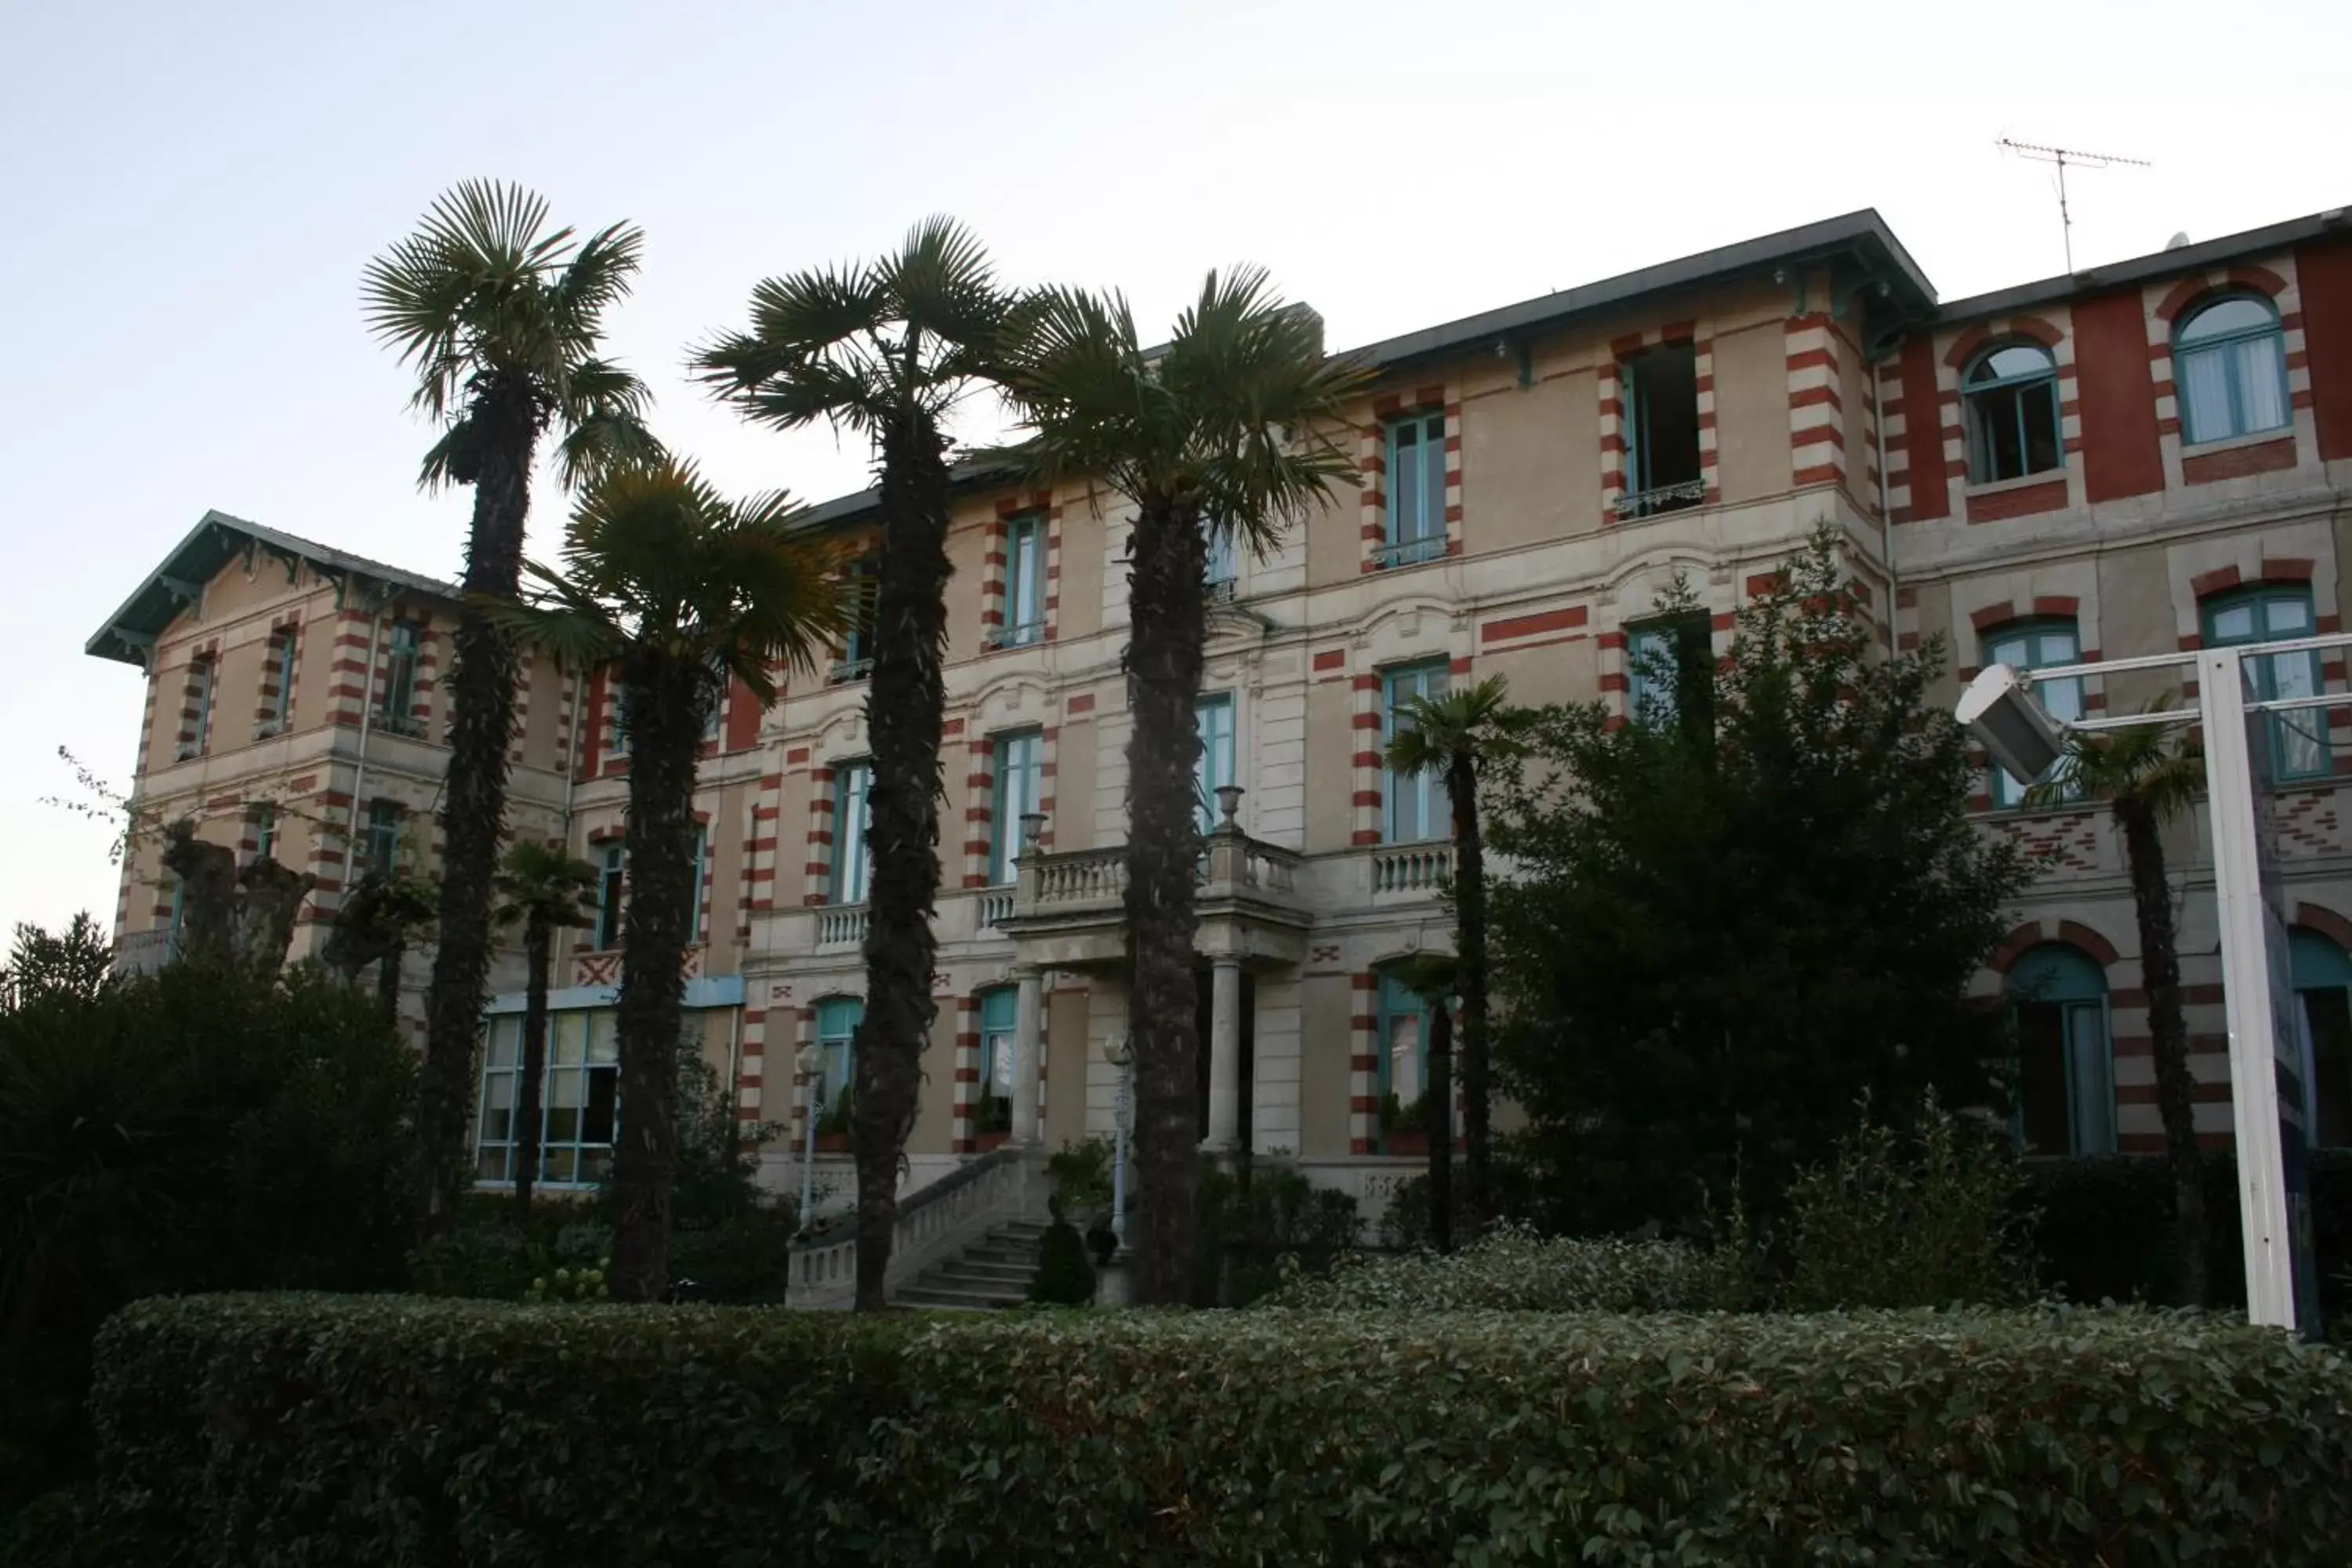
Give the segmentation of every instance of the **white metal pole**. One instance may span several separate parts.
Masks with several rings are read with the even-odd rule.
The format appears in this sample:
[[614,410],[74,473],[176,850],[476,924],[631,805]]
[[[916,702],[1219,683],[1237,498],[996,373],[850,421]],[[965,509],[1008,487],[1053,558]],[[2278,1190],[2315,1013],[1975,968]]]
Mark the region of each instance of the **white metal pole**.
[[2282,1058],[2298,1068],[2300,1053],[2293,1029],[2284,928],[2263,885],[2263,857],[2241,649],[2202,649],[2198,661],[2231,1068],[2232,1109],[2249,1315],[2253,1323],[2294,1330],[2297,1325],[2292,1223],[2284,1166],[2278,1063]]
[[1121,1252],[1127,1246],[1126,1196],[1129,1129],[1131,1098],[1130,1062],[1121,1061],[1118,1066],[1115,1108],[1112,1227]]

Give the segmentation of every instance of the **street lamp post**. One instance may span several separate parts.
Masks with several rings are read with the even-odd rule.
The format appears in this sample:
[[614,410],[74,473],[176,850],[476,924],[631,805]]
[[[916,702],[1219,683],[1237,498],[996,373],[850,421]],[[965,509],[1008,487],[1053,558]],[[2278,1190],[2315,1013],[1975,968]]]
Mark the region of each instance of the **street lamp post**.
[[1112,1229],[1118,1239],[1119,1255],[1127,1251],[1126,1191],[1129,1125],[1131,1115],[1133,1052],[1130,1036],[1122,1036],[1106,1047],[1105,1058],[1116,1070],[1112,1178]]

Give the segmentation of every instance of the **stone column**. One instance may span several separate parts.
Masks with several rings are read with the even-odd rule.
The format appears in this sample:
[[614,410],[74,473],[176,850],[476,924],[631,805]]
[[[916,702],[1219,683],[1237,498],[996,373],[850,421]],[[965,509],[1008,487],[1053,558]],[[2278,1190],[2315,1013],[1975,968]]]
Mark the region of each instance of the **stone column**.
[[1012,1094],[1010,1142],[1025,1146],[1036,1146],[1042,1142],[1038,1108],[1042,996],[1041,972],[1036,966],[1029,965],[1015,968],[1016,997],[1015,1039]]
[[1238,957],[1215,957],[1212,963],[1209,1098],[1206,1133],[1201,1148],[1217,1153],[1232,1152],[1238,1145],[1241,972]]

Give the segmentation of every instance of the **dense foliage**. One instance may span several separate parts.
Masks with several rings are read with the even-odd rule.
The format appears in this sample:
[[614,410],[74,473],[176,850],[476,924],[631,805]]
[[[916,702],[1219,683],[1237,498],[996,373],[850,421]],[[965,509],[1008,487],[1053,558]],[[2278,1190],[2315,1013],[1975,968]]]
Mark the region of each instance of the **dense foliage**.
[[1536,732],[1534,762],[1520,777],[1497,776],[1491,839],[1513,870],[1493,891],[1492,925],[1505,1028],[1496,1041],[1499,1076],[1530,1121],[1522,1143],[1548,1204],[1534,1216],[1549,1229],[1600,1232],[1689,1225],[1709,1197],[1721,1205],[1738,1172],[1751,1208],[1769,1220],[1792,1173],[1824,1159],[1864,1090],[1887,1106],[1916,1106],[1929,1088],[1955,1106],[2000,1102],[1986,1066],[2002,1056],[2000,1016],[1968,1003],[1964,992],[2025,879],[2017,853],[1982,839],[1964,813],[1975,780],[1962,732],[1927,693],[1946,658],[1939,645],[1886,656],[1859,589],[1843,575],[1834,540],[1822,535],[1739,614],[1729,656],[1717,673],[1698,638],[1679,668],[1674,709],[1616,726],[1597,705],[1551,710]]
[[1037,1269],[1029,1286],[1028,1298],[1034,1303],[1066,1306],[1086,1306],[1093,1302],[1097,1279],[1085,1242],[1076,1227],[1057,1214],[1044,1234]]
[[106,1313],[139,1296],[218,1289],[380,1289],[398,1286],[410,1235],[415,1065],[369,1000],[304,969],[279,980],[175,965],[158,977],[90,984],[82,966],[65,983],[37,963],[14,968],[11,1005],[0,1008],[0,1509],[86,1462],[81,1410],[92,1334]]
[[1748,1258],[1738,1247],[1707,1249],[1682,1241],[1539,1237],[1521,1227],[1507,1224],[1451,1255],[1426,1250],[1397,1254],[1356,1253],[1343,1256],[1328,1275],[1297,1277],[1258,1305],[1318,1310],[1493,1310],[1645,1312],[1740,1309],[1751,1304],[1754,1287]]
[[1200,1174],[1194,1306],[1245,1306],[1277,1287],[1290,1272],[1319,1273],[1357,1244],[1360,1228],[1356,1200],[1347,1193],[1316,1185],[1292,1164],[1259,1160],[1230,1168],[1204,1159]]
[[108,1327],[99,1405],[106,1491],[122,1524],[185,1546],[190,1563],[757,1563],[782,1549],[802,1563],[2115,1563],[2185,1560],[2337,1564],[2352,1518],[2352,1361],[2247,1327],[2126,1311],[1790,1318],[1490,1314],[1023,1314],[938,1320],[606,1307],[209,1298],[140,1303]]

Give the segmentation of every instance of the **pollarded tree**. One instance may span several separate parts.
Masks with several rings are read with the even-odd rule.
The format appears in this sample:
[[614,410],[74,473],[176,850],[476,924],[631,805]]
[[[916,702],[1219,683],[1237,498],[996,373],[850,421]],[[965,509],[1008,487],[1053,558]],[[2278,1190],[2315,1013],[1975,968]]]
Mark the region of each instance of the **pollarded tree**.
[[788,430],[823,422],[870,441],[878,472],[880,531],[868,627],[873,653],[866,708],[873,765],[868,803],[869,882],[866,1008],[855,1051],[856,1156],[858,1179],[856,1307],[881,1309],[896,1217],[899,1163],[917,1113],[923,1052],[937,1012],[931,988],[938,944],[931,922],[940,882],[939,839],[949,486],[948,426],[959,404],[999,378],[999,338],[1013,307],[978,240],[953,221],[934,216],[916,227],[897,252],[872,261],[764,279],[751,293],[750,327],[698,350],[693,363],[701,380],[748,419]]
[[1145,353],[1125,299],[1056,289],[1034,297],[1012,337],[1013,388],[1030,437],[1022,456],[1042,475],[1094,477],[1135,508],[1129,554],[1130,634],[1126,661],[1133,723],[1128,752],[1130,821],[1125,895],[1140,1197],[1135,1295],[1143,1303],[1188,1303],[1195,1264],[1198,1048],[1194,1003],[1194,886],[1201,847],[1195,777],[1200,752],[1195,716],[1204,663],[1207,542],[1214,535],[1267,552],[1286,527],[1356,469],[1332,435],[1363,376],[1324,357],[1319,319],[1275,297],[1262,270],[1245,268],[1210,275],[1165,347]]
[[[2161,833],[2163,825],[2189,808],[2205,786],[2201,754],[2192,741],[2177,737],[2166,722],[2153,722],[2103,733],[2070,731],[2064,753],[2049,779],[2028,792],[2027,804],[2038,805],[2080,796],[2107,803],[2122,837],[2132,886],[2159,1109],[2174,1188],[2184,1295],[2189,1305],[2203,1306],[2207,1299],[2206,1226],[2201,1155],[2194,1127],[2195,1080],[2189,1061],[2174,903]],[[2169,695],[2149,705],[2147,713],[2159,717],[2175,700]]]
[[527,1221],[541,1157],[541,1090],[546,1063],[548,1006],[554,933],[561,929],[593,926],[599,874],[596,867],[570,854],[560,845],[521,838],[509,846],[497,880],[499,925],[521,926],[527,970],[520,1083],[514,1115],[517,1120],[514,1191],[518,1211]]
[[677,1165],[677,1082],[686,956],[695,911],[693,807],[698,743],[730,676],[763,704],[773,702],[777,668],[809,670],[848,624],[839,563],[831,548],[794,526],[795,507],[779,491],[737,503],[723,499],[691,467],[666,460],[639,469],[617,469],[591,485],[568,531],[562,574],[532,565],[546,590],[531,604],[492,606],[501,625],[547,647],[573,668],[616,664],[632,742],[625,845],[633,879],[624,933],[625,967],[616,1008],[620,1110],[613,1176],[617,1212],[610,1289],[615,1300],[655,1301],[667,1291],[668,1220]]
[[1444,778],[1451,807],[1455,853],[1452,896],[1456,920],[1456,985],[1462,1005],[1461,1054],[1465,1165],[1465,1218],[1474,1234],[1492,1220],[1491,1089],[1489,1067],[1486,883],[1478,787],[1481,769],[1523,758],[1535,715],[1509,704],[1506,680],[1497,675],[1472,685],[1412,700],[1401,709],[1386,758],[1388,769],[1400,775],[1434,770]]
[[368,325],[418,376],[412,405],[444,430],[423,461],[423,486],[472,485],[475,496],[450,680],[454,714],[442,816],[445,833],[437,947],[427,1006],[427,1038],[420,1096],[422,1227],[436,1231],[467,1179],[466,1139],[491,953],[492,889],[503,826],[518,664],[513,647],[492,628],[482,604],[519,593],[533,468],[541,438],[553,427],[557,478],[573,487],[614,459],[644,460],[659,451],[642,422],[648,394],[635,376],[600,355],[604,313],[628,293],[638,268],[642,231],[616,223],[581,241],[571,228],[550,229],[544,199],[509,184],[467,180],[440,196],[415,231],[368,265],[362,286]]

